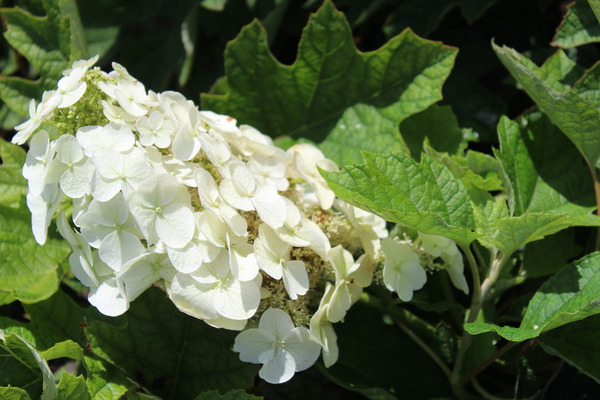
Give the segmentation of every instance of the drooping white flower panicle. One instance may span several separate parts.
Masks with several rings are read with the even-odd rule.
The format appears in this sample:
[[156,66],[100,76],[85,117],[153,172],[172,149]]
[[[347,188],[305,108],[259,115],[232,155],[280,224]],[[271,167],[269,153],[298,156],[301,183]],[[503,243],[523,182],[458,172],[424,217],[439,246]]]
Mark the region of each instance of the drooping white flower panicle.
[[[69,259],[74,276],[90,289],[88,300],[104,314],[114,316],[124,313],[132,302],[153,284],[165,289],[176,308],[215,327],[236,330],[259,324],[239,334],[235,347],[243,360],[263,364],[260,375],[270,382],[282,382],[314,363],[322,350],[326,367],[334,364],[338,356],[334,324],[340,322],[373,278],[375,260],[381,258],[381,240],[387,236],[384,220],[337,199],[319,172],[319,168],[333,172],[338,167],[312,144],[298,144],[285,151],[274,146],[271,139],[250,126],[238,126],[236,119],[201,110],[177,92],[153,93],[129,74],[125,68],[115,63],[108,74],[92,66],[97,58],[75,62],[58,83],[57,90],[46,92],[39,104],[32,100],[29,120],[18,126],[13,142],[20,144],[31,141],[23,173],[29,184],[27,203],[32,213],[32,227],[36,240],[43,245],[53,216],[58,212],[57,228],[74,250]],[[425,283],[425,273],[410,256],[402,258],[397,241],[385,239],[382,252],[387,256],[384,272],[384,284],[406,301]],[[461,289],[462,261],[449,246],[440,254],[450,265],[449,273],[453,281]]]

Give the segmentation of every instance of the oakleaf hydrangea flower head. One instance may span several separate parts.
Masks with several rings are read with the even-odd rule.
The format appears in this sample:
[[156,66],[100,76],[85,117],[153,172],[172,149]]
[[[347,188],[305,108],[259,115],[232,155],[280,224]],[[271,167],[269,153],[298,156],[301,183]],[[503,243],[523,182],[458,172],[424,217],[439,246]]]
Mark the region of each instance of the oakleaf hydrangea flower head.
[[[272,383],[282,383],[313,364],[322,352],[325,366],[332,366],[338,359],[337,337],[334,329],[372,281],[383,273],[383,284],[407,302],[425,283],[427,277],[411,244],[389,239],[384,219],[337,199],[318,170],[336,171],[339,167],[312,144],[298,144],[285,151],[256,129],[227,116],[201,110],[178,92],[150,92],[122,66],[113,62],[113,71],[106,73],[94,66],[96,59],[76,61],[63,75],[55,90],[44,93],[40,102],[31,100],[29,120],[16,127],[13,143],[30,145],[23,172],[28,184],[27,204],[32,214],[32,231],[38,243],[44,244],[52,219],[56,216],[58,231],[73,248],[69,260],[73,275],[89,289],[88,301],[102,313],[114,317],[127,311],[131,302],[153,285],[164,290],[177,309],[214,327],[240,331],[234,347],[243,361],[263,364],[259,376]],[[421,236],[422,245],[431,257],[442,257],[454,285],[466,292],[462,258],[453,242]]]

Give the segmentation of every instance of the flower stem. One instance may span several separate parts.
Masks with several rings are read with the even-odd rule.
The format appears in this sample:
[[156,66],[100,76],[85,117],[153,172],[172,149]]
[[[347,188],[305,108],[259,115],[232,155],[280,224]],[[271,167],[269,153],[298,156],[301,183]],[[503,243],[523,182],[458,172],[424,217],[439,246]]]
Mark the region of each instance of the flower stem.
[[481,284],[479,269],[476,261],[471,250],[470,246],[461,246],[461,248],[465,254],[468,262],[473,279],[473,298],[480,298]]
[[[502,252],[498,258],[498,250],[492,250],[492,258],[490,263],[490,267],[482,283],[478,285],[480,278],[475,260],[468,248],[465,252],[470,265],[473,273],[474,283],[474,287],[471,305],[467,319],[467,324],[476,320],[482,307],[488,296],[502,269],[510,258],[505,256]],[[465,392],[463,387],[468,380],[461,376],[461,371],[466,353],[472,342],[472,336],[464,330],[459,346],[458,352],[453,369],[451,379],[451,383],[453,391],[459,398],[465,398],[458,395]],[[500,355],[495,355],[494,359],[489,362],[491,363]]]
[[479,301],[482,305],[488,297],[491,289],[495,283],[501,271],[510,258],[505,255],[506,254],[501,253],[499,257],[495,257],[491,263],[490,268],[486,277],[481,285],[481,290],[479,296]]

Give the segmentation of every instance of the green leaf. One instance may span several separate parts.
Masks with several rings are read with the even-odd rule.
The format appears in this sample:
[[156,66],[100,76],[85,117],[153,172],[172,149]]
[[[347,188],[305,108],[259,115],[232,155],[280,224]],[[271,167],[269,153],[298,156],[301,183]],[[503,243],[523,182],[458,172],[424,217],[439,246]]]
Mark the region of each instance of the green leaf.
[[0,376],[0,385],[12,385],[21,387],[25,389],[31,397],[43,400],[52,400],[56,398],[57,393],[57,389],[52,372],[43,358],[33,347],[22,338],[13,334],[6,335],[0,330],[0,367],[3,372]]
[[575,92],[585,100],[590,102],[595,105],[600,107],[600,64],[597,63],[585,73],[585,75],[577,82],[573,88]]
[[227,4],[227,0],[201,0],[201,3],[200,1],[201,6],[207,9],[215,11],[222,11],[225,7],[226,2]]
[[64,357],[70,358],[76,360],[83,360],[83,350],[78,344],[71,340],[68,340],[63,342],[57,343],[54,346],[40,353],[47,360],[51,360]]
[[514,216],[518,216],[526,213],[545,212],[574,215],[589,214],[596,209],[593,181],[586,166],[575,147],[549,119],[538,112],[528,115],[517,122],[511,121],[504,116],[497,125],[501,151],[496,153],[510,184],[509,203]]
[[89,347],[94,353],[120,367],[130,376],[134,376],[155,394],[164,398],[191,399],[200,392],[210,390],[228,391],[233,389],[250,387],[257,370],[256,366],[239,361],[238,355],[231,350],[235,333],[211,328],[203,322],[182,313],[167,299],[165,294],[156,288],[147,291],[134,302],[126,315],[127,325],[123,327],[117,327],[101,322],[93,322],[84,327],[89,343]]
[[18,207],[22,199],[28,192],[27,182],[21,173],[22,167],[24,165],[26,156],[25,152],[21,147],[10,143],[0,139],[0,157],[2,164],[0,164],[0,204],[11,207]]
[[228,45],[225,56],[228,87],[227,95],[203,94],[201,98],[202,107],[219,113],[232,115],[242,123],[250,124],[270,136],[302,136],[318,142],[326,139],[321,148],[329,157],[341,164],[360,161],[359,149],[364,148],[371,151],[402,151],[404,147],[398,129],[399,123],[409,116],[425,109],[441,98],[441,86],[450,72],[456,55],[455,49],[421,39],[408,30],[395,37],[380,49],[369,53],[359,53],[353,42],[349,26],[343,15],[335,9],[331,1],[326,1],[316,14],[312,16],[303,32],[296,60],[292,66],[281,65],[269,52],[265,32],[257,22],[247,25],[237,38]]
[[85,356],[83,362],[88,374],[86,382],[88,390],[91,396],[92,400],[115,400],[119,399],[127,392],[128,388],[134,386],[133,383],[127,380],[123,372],[117,367],[107,362],[102,361],[96,357]]
[[40,98],[43,91],[56,88],[56,81],[62,77],[62,71],[67,68],[72,61],[88,57],[87,50],[75,0],[43,0],[43,4],[47,14],[44,18],[35,16],[19,8],[6,8],[0,10],[6,22],[5,38],[13,47],[26,57],[31,64],[40,72],[40,78],[35,82],[13,77],[0,79],[0,97],[10,108],[24,116],[28,116],[28,105],[31,98]]
[[415,160],[419,161],[423,147],[424,140],[427,140],[427,144],[437,151],[452,154],[458,154],[464,142],[463,137],[463,131],[459,128],[457,119],[454,115],[450,106],[444,106],[432,105],[424,111],[411,116],[401,123],[400,128],[402,135],[411,155]]
[[[374,400],[451,398],[448,381],[439,367],[396,325],[384,322],[387,318],[359,301],[348,313],[344,323],[335,326],[340,354],[338,362],[327,369],[322,368],[322,372],[336,383]],[[416,374],[415,371],[428,371],[424,374]]]
[[485,215],[491,215],[489,210],[476,212],[484,221],[478,218],[478,231],[484,234],[481,240],[484,244],[494,246],[508,255],[515,251],[526,243],[541,239],[546,236],[575,225],[591,226],[598,225],[600,220],[590,213],[596,208],[592,182],[588,169],[572,144],[548,118],[538,113],[532,113],[516,123],[503,116],[498,126],[498,132],[501,150],[497,152],[506,180],[509,203],[513,216],[491,220]]
[[574,91],[559,92],[541,77],[540,68],[524,57],[510,48],[497,46],[493,43],[493,47],[501,61],[514,77],[555,125],[565,133],[583,155],[590,166],[594,166],[600,157],[600,112],[597,107],[584,99]]
[[235,390],[226,393],[222,395],[217,391],[211,391],[205,392],[197,396],[194,400],[251,400],[262,399],[262,397],[257,397],[249,394],[242,390]]
[[0,387],[0,400],[29,400],[31,399],[28,393],[24,390],[20,388],[12,387]]
[[75,376],[68,373],[62,373],[60,381],[58,387],[58,396],[57,400],[91,400],[90,394],[88,393],[86,384],[83,376]]
[[[49,299],[39,303],[25,305],[25,310],[31,320],[29,324],[6,318],[0,318],[0,328],[9,333],[17,334],[24,338],[38,349],[47,349],[41,353],[48,359],[59,357],[67,357],[79,360],[83,359],[83,364],[87,372],[86,386],[93,400],[117,400],[127,392],[128,388],[136,387],[136,384],[125,377],[123,371],[109,363],[89,354],[83,356],[81,346],[87,345],[82,328],[83,324],[103,318],[93,307],[84,310],[78,306],[63,291],[58,291]],[[111,321],[124,323],[123,319],[111,319]]]
[[553,55],[548,58],[540,68],[540,77],[555,89],[560,92],[568,90],[579,80],[584,73],[584,69],[568,57],[563,50],[558,50]]
[[502,183],[498,177],[498,172],[500,168],[498,161],[491,157],[484,154],[473,151],[468,151],[466,156],[451,156],[446,153],[440,153],[425,145],[425,153],[433,159],[448,168],[456,178],[460,179],[463,184],[470,194],[473,201],[477,202],[484,197],[487,201],[490,197],[486,196],[488,191],[495,191],[504,189]]
[[502,327],[489,323],[479,321],[466,324],[465,329],[472,334],[477,334],[494,331],[510,341],[522,341],[537,337],[542,333],[566,324],[580,320],[600,312],[598,305],[600,297],[600,253],[596,252],[585,257],[571,264],[553,276],[543,284],[530,301],[520,326],[518,328],[507,326]]
[[600,0],[588,0],[588,3],[590,6],[598,21],[600,22]]
[[575,233],[574,229],[567,229],[546,237],[542,240],[531,243],[526,246],[523,254],[523,268],[528,278],[532,278],[556,273],[567,265],[569,261],[580,255],[583,248],[575,242]]
[[0,290],[0,305],[10,304],[11,303],[16,300],[15,298],[6,292],[1,292]]
[[12,319],[0,319],[0,328],[11,333],[16,333],[25,338],[33,345],[40,350],[47,350],[51,348],[57,343],[71,341],[83,347],[87,344],[80,325],[103,317],[92,307],[83,310],[67,295],[61,289],[46,300],[33,304],[25,304],[24,309],[32,322],[26,324]]
[[600,316],[596,315],[579,321],[563,326],[541,335],[538,341],[544,350],[551,354],[559,357],[600,383],[600,343],[596,338],[597,332],[600,332]]
[[26,303],[36,302],[48,298],[57,290],[59,282],[59,263],[66,258],[70,251],[68,244],[64,241],[49,237],[45,245],[41,246],[36,243],[31,232],[30,223],[30,215],[22,201],[18,209],[8,207],[0,205],[0,290],[7,292],[16,299]]
[[119,27],[109,26],[110,27],[88,28],[85,29],[86,42],[88,43],[89,54],[94,55],[98,54],[101,58],[108,52],[117,41],[120,31]]
[[367,163],[344,167],[338,172],[321,171],[332,190],[342,199],[358,207],[369,210],[389,221],[398,223],[425,233],[445,236],[465,246],[479,236],[474,231],[474,217],[467,190],[459,180],[455,178],[448,168],[434,161],[428,156],[424,154],[419,165],[406,154],[378,155],[364,152],[363,156]]
[[573,219],[566,215],[547,213],[528,213],[515,217],[509,217],[498,219],[486,227],[490,230],[482,233],[480,240],[483,244],[494,246],[507,256],[508,256],[527,243],[535,241],[562,230],[575,225],[598,225],[600,220],[595,215],[590,215],[588,222],[581,218]]
[[594,14],[587,0],[576,0],[568,6],[568,11],[558,28],[552,43],[553,45],[565,48],[569,48],[588,43],[596,42],[600,41],[600,25]]

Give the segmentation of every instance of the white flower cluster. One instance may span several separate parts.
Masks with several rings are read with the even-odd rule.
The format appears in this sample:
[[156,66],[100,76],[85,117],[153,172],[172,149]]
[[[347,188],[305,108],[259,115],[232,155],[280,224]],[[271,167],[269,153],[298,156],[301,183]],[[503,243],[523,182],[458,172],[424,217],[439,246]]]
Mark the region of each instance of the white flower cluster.
[[[46,241],[48,227],[57,212],[57,229],[73,248],[69,260],[73,273],[89,290],[88,301],[106,315],[115,316],[124,313],[132,301],[152,285],[162,287],[179,310],[220,328],[243,330],[250,319],[256,327],[238,334],[234,348],[244,361],[264,364],[259,376],[276,384],[311,366],[322,352],[326,367],[337,361],[336,337],[332,324],[340,321],[373,279],[374,262],[380,255],[381,239],[388,236],[384,220],[337,199],[317,170],[334,170],[338,167],[311,144],[298,144],[285,151],[274,146],[271,139],[249,126],[237,126],[235,119],[199,109],[177,92],[154,93],[127,73],[123,67],[115,63],[109,74],[92,67],[97,58],[75,62],[58,83],[58,90],[45,92],[40,104],[30,103],[30,119],[17,127],[13,142],[21,145],[31,138],[23,174],[30,184],[26,202],[31,211],[33,233],[40,245]],[[383,249],[388,254],[384,274],[385,284],[405,299],[406,285],[417,289],[425,283],[424,272],[417,260],[408,268],[396,255],[398,242],[386,238]],[[352,254],[362,254],[356,261]]]

